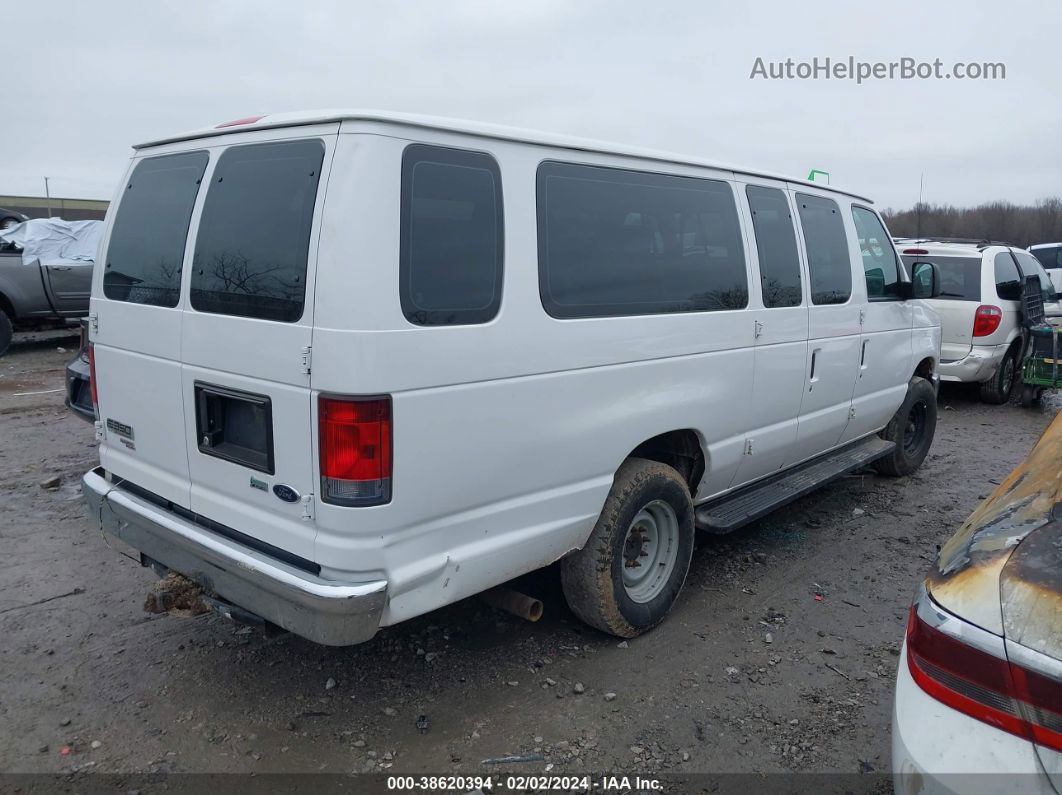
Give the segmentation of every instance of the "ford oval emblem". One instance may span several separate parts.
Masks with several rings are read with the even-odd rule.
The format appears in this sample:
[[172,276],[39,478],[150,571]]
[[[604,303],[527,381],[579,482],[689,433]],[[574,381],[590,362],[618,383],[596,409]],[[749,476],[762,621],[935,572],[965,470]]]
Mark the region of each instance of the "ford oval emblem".
[[272,489],[273,493],[281,500],[290,503],[297,503],[300,499],[300,495],[298,491],[284,484],[275,484]]

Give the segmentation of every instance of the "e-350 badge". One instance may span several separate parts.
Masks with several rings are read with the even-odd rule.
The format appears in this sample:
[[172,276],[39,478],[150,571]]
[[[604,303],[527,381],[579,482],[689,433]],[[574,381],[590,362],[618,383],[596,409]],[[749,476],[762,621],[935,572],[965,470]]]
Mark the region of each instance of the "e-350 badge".
[[118,421],[111,418],[106,419],[106,426],[108,431],[113,433],[119,437],[119,441],[130,450],[136,450],[134,430],[132,426]]

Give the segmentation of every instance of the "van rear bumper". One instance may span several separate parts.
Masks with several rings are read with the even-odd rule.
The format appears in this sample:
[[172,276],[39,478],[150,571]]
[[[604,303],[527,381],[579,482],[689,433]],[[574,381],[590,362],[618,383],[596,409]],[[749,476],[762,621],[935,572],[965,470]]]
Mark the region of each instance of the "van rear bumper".
[[1009,343],[995,346],[982,346],[974,345],[964,358],[951,361],[941,361],[938,366],[938,371],[942,381],[975,383],[989,380],[996,372],[1010,347]]
[[387,580],[351,583],[325,580],[210,532],[108,480],[102,467],[86,472],[81,482],[92,520],[106,533],[129,545],[143,555],[195,581],[210,592],[273,623],[317,643],[334,646],[352,645],[368,640],[376,634],[387,599]]

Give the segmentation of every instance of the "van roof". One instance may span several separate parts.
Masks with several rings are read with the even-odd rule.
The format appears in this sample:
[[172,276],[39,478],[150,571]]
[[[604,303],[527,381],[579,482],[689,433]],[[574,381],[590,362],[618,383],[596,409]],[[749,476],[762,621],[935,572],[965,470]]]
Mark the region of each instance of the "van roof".
[[1062,242],[1058,242],[1054,243],[1047,243],[1037,244],[1029,246],[1029,251],[1034,250],[1048,248],[1058,247],[1062,246]]
[[472,121],[387,111],[350,109],[329,109],[271,114],[228,122],[215,126],[150,140],[134,146],[137,150],[164,144],[266,128],[296,126],[345,121],[369,121],[467,134],[479,137],[606,154],[615,154],[676,164],[713,168],[747,175],[771,178],[847,195],[869,203],[874,202],[865,196],[838,187],[764,171],[750,169],[690,156],[576,137]]

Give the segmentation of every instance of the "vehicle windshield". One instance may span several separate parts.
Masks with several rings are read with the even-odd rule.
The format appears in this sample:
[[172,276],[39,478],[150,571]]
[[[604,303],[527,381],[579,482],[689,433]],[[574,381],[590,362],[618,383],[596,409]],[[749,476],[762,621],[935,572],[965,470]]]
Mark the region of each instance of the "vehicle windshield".
[[981,301],[981,257],[967,257],[920,255],[906,255],[902,258],[909,272],[914,262],[930,262],[938,267],[941,291],[938,298],[946,300]]
[[1038,259],[1045,269],[1062,268],[1062,244],[1055,246],[1050,246],[1033,250],[1031,253]]

